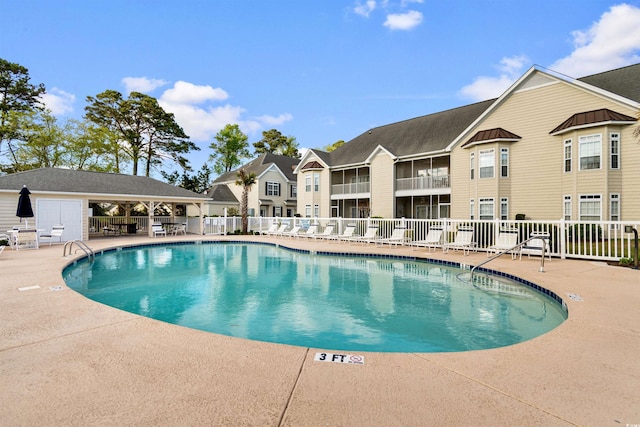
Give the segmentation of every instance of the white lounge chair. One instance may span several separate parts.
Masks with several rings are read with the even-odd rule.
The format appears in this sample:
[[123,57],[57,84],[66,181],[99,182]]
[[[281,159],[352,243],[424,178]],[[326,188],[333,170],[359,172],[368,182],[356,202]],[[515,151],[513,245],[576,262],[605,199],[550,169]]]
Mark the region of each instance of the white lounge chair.
[[443,252],[447,253],[449,249],[462,250],[465,256],[469,255],[470,251],[473,246],[473,236],[474,234],[473,229],[465,228],[459,228],[457,232],[455,237],[454,242],[445,243],[443,246]]
[[354,236],[345,239],[346,241],[360,243],[364,244],[367,243],[374,243],[377,238],[378,226],[369,226],[365,234],[361,236]]
[[438,227],[431,227],[429,230],[425,239],[409,242],[413,246],[422,247],[426,247],[430,253],[432,248],[435,251],[436,248],[441,246],[441,242],[443,233],[443,229]]
[[312,237],[317,233],[318,225],[317,225],[313,224],[315,225],[310,225],[304,233],[299,234],[296,236],[294,237],[305,237],[307,238]]
[[56,238],[59,243],[63,241],[61,240],[64,230],[64,225],[54,225],[50,233],[42,234],[41,234],[39,238],[42,243],[43,239],[45,241],[49,240],[49,244],[51,247],[51,245]]
[[37,249],[39,248],[37,230],[33,229],[20,229],[16,235],[15,248],[18,250],[22,248],[27,249],[25,248]]
[[518,255],[518,251],[513,248],[517,245],[518,237],[518,229],[510,229],[506,230],[501,230],[495,243],[487,248],[487,258],[493,253],[497,254],[504,251],[508,251],[511,253],[512,259],[516,259]]
[[387,244],[392,245],[404,245],[406,241],[406,231],[407,231],[405,227],[396,227],[393,231],[391,236],[386,238],[379,238],[374,241],[376,245],[380,244],[381,245]]
[[273,222],[270,226],[264,233],[268,235],[268,234],[272,234],[276,232],[278,228],[279,227],[277,223]]
[[153,224],[152,227],[152,232],[155,239],[159,235],[167,237],[167,233],[166,231],[163,227],[162,224]]
[[283,232],[280,236],[292,238],[293,237],[297,237],[299,234],[301,227],[299,226],[293,226],[291,230]]
[[321,233],[318,233],[310,237],[314,239],[328,239],[332,238],[330,236],[334,235],[333,233],[335,226],[334,224],[328,224]]
[[277,236],[281,235],[287,231],[288,225],[287,223],[283,223],[274,231],[269,232],[268,230],[267,235],[273,236]]
[[339,235],[337,234],[328,235],[324,237],[325,239],[330,240],[340,241],[347,240],[353,236],[356,228],[355,224],[350,224],[345,227],[345,228],[342,234]]
[[522,254],[526,254],[529,258],[531,255],[542,256],[544,247],[544,254],[550,259],[551,257],[549,241],[550,237],[549,234],[543,233],[532,233],[529,237],[533,240],[530,240],[521,247],[520,252],[520,259],[522,258]]

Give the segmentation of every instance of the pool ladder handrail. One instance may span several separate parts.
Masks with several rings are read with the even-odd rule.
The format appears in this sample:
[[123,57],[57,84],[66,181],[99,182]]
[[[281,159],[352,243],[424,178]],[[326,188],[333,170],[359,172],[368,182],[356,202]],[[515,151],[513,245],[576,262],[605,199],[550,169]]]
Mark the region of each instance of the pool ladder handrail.
[[[535,236],[530,237],[522,242],[519,243],[511,248],[502,251],[498,253],[477,265],[474,266],[471,270],[471,279],[473,282],[473,275],[476,269],[488,263],[506,253],[510,252],[523,246],[527,243],[533,240],[538,239],[542,239],[549,238],[549,235],[544,235],[540,234]],[[545,256],[546,244],[541,245],[541,263],[540,267],[539,272],[544,272],[544,262]]]
[[73,244],[75,243],[77,247],[85,253],[90,260],[93,257],[95,260],[95,254],[93,250],[85,243],[81,240],[73,240],[65,242],[63,250],[63,257],[67,256],[67,246],[69,249],[69,255],[73,254],[72,253]]

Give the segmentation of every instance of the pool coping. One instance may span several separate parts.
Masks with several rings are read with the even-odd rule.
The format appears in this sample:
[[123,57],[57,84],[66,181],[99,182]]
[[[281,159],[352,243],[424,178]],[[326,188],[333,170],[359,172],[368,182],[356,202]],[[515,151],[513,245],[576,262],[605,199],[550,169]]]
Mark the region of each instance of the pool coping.
[[[640,350],[638,272],[595,262],[554,259],[546,264],[546,273],[539,273],[535,260],[513,261],[501,258],[493,262],[497,270],[539,284],[558,295],[579,294],[582,300],[566,299],[570,318],[552,331],[530,341],[496,349],[455,353],[367,353],[365,366],[314,363],[314,349],[302,349],[284,345],[254,342],[186,329],[108,308],[65,290],[60,273],[65,265],[80,257],[60,258],[61,248],[53,246],[34,251],[5,251],[0,257],[3,274],[0,295],[4,310],[0,310],[0,364],[5,380],[0,388],[0,418],[13,425],[42,424],[146,425],[207,424],[293,425],[402,425],[455,424],[506,425],[514,424],[575,425],[631,424],[640,422],[637,392],[640,387],[640,370],[636,361]],[[413,252],[413,248],[380,248],[312,243],[316,249],[359,254],[368,251],[411,255],[477,265],[485,254],[472,255]],[[309,247],[310,241],[257,237],[239,239],[234,235],[232,240],[270,242],[298,249]],[[122,238],[90,242],[96,248],[124,246]],[[207,240],[209,236],[190,236],[162,241]],[[149,243],[155,239],[135,238],[127,246]],[[37,283],[39,289],[18,291]]]

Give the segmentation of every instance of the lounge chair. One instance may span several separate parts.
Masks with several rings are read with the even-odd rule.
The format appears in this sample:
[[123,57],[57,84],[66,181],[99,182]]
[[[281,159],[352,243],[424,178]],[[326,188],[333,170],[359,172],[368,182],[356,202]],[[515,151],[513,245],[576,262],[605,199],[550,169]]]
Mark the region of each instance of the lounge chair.
[[64,225],[54,225],[50,233],[42,234],[40,236],[40,241],[49,241],[49,243],[50,247],[54,240],[55,238],[60,243],[63,241],[61,240],[64,230]]
[[3,252],[6,246],[5,245],[1,245],[3,246],[0,246],[0,254]]
[[364,243],[362,244],[369,243],[374,243],[377,238],[378,226],[369,226],[365,234],[361,236],[353,236],[349,238],[343,239],[349,242]]
[[350,224],[345,227],[345,228],[342,234],[339,235],[335,234],[325,236],[324,238],[328,240],[333,240],[338,241],[347,240],[353,236],[356,228],[355,224]]
[[33,229],[19,229],[16,236],[15,247],[18,251],[21,248],[39,249],[37,230]]
[[512,259],[516,259],[518,255],[518,251],[514,249],[517,244],[518,238],[518,229],[510,229],[506,230],[501,230],[495,243],[487,248],[487,258],[493,253],[497,254],[501,252],[508,251],[511,253]]
[[287,223],[282,223],[276,230],[271,232],[267,232],[267,235],[273,236],[277,236],[281,235],[286,232],[287,228],[288,230],[289,224]]
[[396,227],[393,231],[391,236],[386,238],[379,238],[374,241],[376,245],[380,244],[381,245],[387,244],[392,245],[404,245],[406,238],[406,231],[407,231],[405,227]]
[[447,253],[449,249],[462,250],[465,256],[469,255],[471,248],[474,247],[473,238],[474,234],[473,229],[465,228],[459,228],[457,232],[455,237],[454,242],[445,243],[443,246],[443,252]]
[[420,247],[426,247],[430,253],[433,247],[434,252],[436,248],[441,246],[441,242],[443,233],[443,229],[436,227],[431,227],[429,230],[425,239],[410,242],[410,245]]
[[277,223],[272,223],[270,227],[263,233],[266,234],[271,234],[275,233],[278,229],[278,227],[279,227]]
[[294,237],[304,237],[308,238],[311,237],[317,233],[317,230],[318,226],[316,225],[310,225],[304,233],[299,234],[296,236]]
[[550,235],[545,233],[532,233],[530,236],[531,240],[530,240],[523,245],[520,250],[520,259],[522,258],[522,254],[526,254],[529,258],[531,255],[542,256],[544,248],[544,254],[548,256],[549,260],[551,258],[551,254],[550,247],[549,243]]
[[311,236],[308,236],[314,239],[328,239],[332,238],[330,236],[334,235],[333,233],[335,226],[334,224],[328,224],[321,233],[318,233]]
[[186,235],[186,224],[182,223],[184,224],[179,224],[174,226],[171,231],[173,235],[177,235],[181,233],[184,235]]
[[293,226],[291,230],[283,232],[280,236],[292,238],[293,237],[297,237],[299,234],[301,227],[299,226]]
[[158,236],[159,235],[167,236],[167,232],[166,231],[163,227],[162,224],[153,224],[152,227],[152,231],[154,238]]

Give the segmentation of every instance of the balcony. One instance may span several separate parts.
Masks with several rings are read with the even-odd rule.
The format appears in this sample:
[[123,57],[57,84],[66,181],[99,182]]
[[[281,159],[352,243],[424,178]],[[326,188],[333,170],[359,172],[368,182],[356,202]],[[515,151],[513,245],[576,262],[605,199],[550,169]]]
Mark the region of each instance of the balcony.
[[396,191],[406,193],[404,194],[412,193],[431,194],[448,193],[450,190],[450,175],[443,175],[432,177],[424,176],[408,178],[401,178],[396,180]]
[[331,196],[340,195],[345,195],[368,194],[370,191],[370,182],[362,182],[359,183],[335,184],[331,186]]

